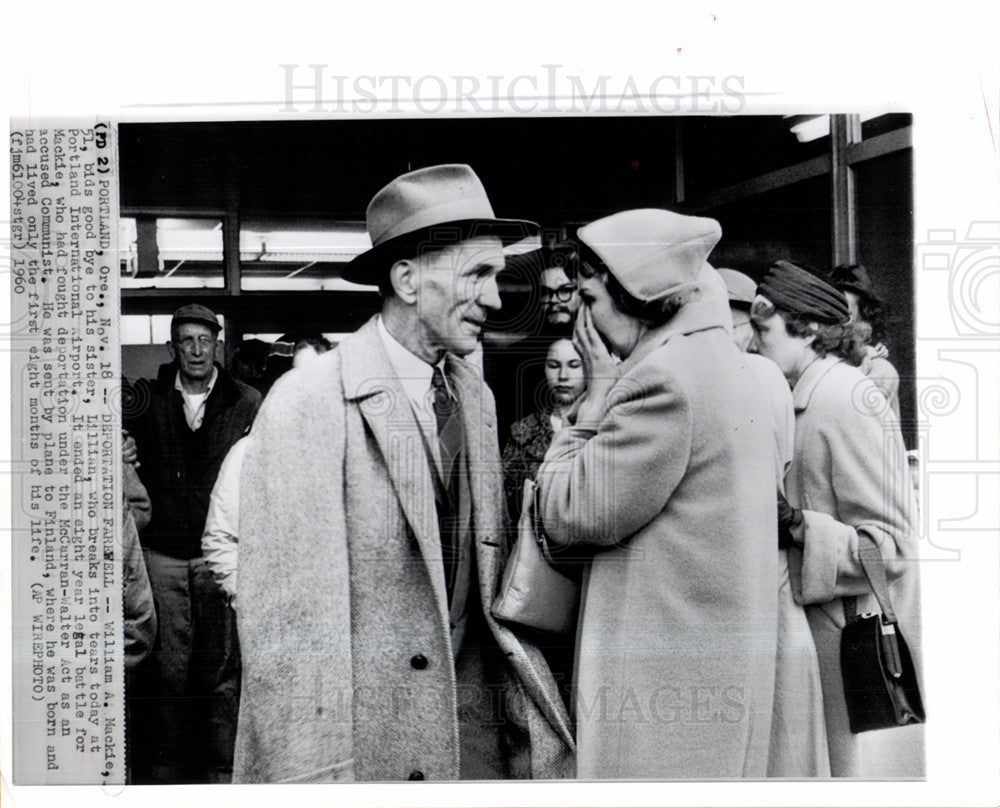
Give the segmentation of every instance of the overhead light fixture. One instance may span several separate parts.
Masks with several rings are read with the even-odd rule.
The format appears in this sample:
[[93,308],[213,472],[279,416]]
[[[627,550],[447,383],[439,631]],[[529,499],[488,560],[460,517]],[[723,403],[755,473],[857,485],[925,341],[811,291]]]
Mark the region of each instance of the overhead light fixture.
[[[811,142],[830,135],[831,117],[828,113],[821,115],[788,115],[784,116],[790,130],[796,137],[799,143]],[[863,113],[859,116],[861,123],[884,115],[884,112],[875,112],[873,113]]]
[[160,273],[164,271],[167,262],[178,262],[171,271],[176,270],[180,264],[186,261],[217,263],[221,264],[223,260],[223,238],[221,221],[206,219],[157,218],[156,223],[156,243]]
[[785,116],[790,123],[790,131],[795,135],[798,142],[803,143],[817,140],[830,134],[830,115],[798,115],[794,116]]
[[371,248],[371,241],[364,226],[348,223],[329,223],[322,227],[287,223],[260,222],[247,224],[240,228],[240,258],[242,262],[304,263],[344,263]]

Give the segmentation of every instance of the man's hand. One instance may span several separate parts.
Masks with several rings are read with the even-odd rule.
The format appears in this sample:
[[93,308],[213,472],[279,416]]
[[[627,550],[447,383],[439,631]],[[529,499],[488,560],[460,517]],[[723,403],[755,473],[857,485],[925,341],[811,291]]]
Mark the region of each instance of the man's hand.
[[123,439],[122,448],[122,463],[129,464],[137,463],[138,457],[137,446],[135,440],[127,430],[122,430]]

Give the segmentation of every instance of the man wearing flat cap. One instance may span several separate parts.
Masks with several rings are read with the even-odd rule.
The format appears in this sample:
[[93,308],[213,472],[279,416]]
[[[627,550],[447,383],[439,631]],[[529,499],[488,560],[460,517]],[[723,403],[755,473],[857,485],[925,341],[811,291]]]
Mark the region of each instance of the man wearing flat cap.
[[533,223],[496,219],[480,180],[467,165],[441,165],[398,176],[375,195],[366,213],[373,248],[348,265],[345,278],[379,285],[383,298],[382,312],[329,353],[281,378],[270,392],[251,435],[241,483],[238,617],[243,659],[243,683],[234,782],[310,782],[480,779],[564,776],[572,771],[572,737],[557,687],[538,649],[495,621],[489,612],[505,558],[502,484],[494,401],[476,366],[462,359],[476,351],[486,315],[501,306],[495,277],[504,264],[502,246],[538,232]]
[[130,695],[129,729],[132,741],[134,781],[138,783],[223,782],[230,780],[238,696],[239,656],[235,633],[235,619],[201,554],[201,538],[211,493],[220,466],[231,446],[249,429],[260,402],[260,393],[231,377],[216,359],[220,326],[214,313],[203,305],[189,304],[175,310],[171,323],[170,363],[163,365],[156,380],[136,384],[136,413],[124,423],[137,442],[138,472],[152,500],[152,519],[141,535],[159,620],[159,638],[151,656],[138,668]]
[[786,537],[791,587],[796,601],[804,605],[818,655],[830,772],[835,777],[922,777],[924,771],[922,727],[918,725],[856,734],[850,731],[841,667],[841,634],[846,622],[859,613],[881,611],[860,560],[860,551],[874,543],[883,562],[891,603],[919,670],[920,638],[916,536],[913,519],[915,503],[900,429],[883,395],[857,367],[858,347],[845,295],[809,267],[782,260],[772,266],[759,286],[750,312],[755,334],[750,349],[776,362],[792,389],[795,412],[794,456],[785,480],[788,506],[781,509],[781,531]]

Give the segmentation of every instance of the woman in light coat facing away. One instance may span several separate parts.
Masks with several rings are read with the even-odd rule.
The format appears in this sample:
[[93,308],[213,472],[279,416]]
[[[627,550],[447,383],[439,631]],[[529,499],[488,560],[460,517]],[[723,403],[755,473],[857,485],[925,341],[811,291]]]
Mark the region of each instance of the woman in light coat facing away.
[[775,446],[766,393],[732,341],[725,292],[721,279],[704,261],[722,234],[716,221],[649,209],[623,212],[589,224],[577,233],[583,249],[580,288],[583,305],[574,335],[588,368],[588,391],[580,405],[576,423],[556,435],[538,475],[542,524],[553,549],[591,557],[583,585],[576,665],[575,711],[578,746],[578,778],[656,778],[763,777],[766,773],[775,666],[778,571]]
[[922,726],[913,726],[851,734],[840,662],[840,636],[847,619],[858,613],[880,611],[857,553],[863,535],[875,542],[884,562],[891,601],[919,673],[920,645],[916,538],[912,518],[915,503],[901,433],[885,398],[856,365],[862,355],[844,294],[814,272],[792,262],[778,261],[766,274],[750,311],[755,334],[750,349],[776,362],[792,388],[796,417],[794,458],[786,476],[787,508],[781,530],[790,532],[789,566],[793,595],[806,609],[819,660],[831,773],[835,777],[920,777],[924,770]]

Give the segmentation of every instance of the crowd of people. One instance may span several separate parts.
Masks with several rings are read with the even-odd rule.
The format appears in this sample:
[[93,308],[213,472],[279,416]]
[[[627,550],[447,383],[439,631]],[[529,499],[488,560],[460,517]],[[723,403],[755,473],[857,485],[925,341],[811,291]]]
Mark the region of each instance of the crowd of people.
[[[840,657],[840,631],[857,614],[879,611],[858,548],[873,542],[881,556],[895,610],[920,669],[914,494],[899,425],[898,378],[884,347],[881,303],[866,269],[848,265],[824,272],[794,261],[776,260],[760,281],[708,262],[722,234],[718,221],[657,209],[621,211],[582,226],[571,241],[537,250],[540,329],[520,342],[483,340],[486,318],[502,307],[497,282],[508,246],[538,235],[537,223],[496,218],[481,182],[468,166],[444,164],[403,174],[375,194],[366,215],[373,247],[346,266],[345,278],[379,286],[381,313],[333,349],[320,335],[287,335],[270,347],[263,398],[216,362],[218,319],[204,305],[185,305],[172,317],[170,358],[126,425],[127,517],[143,548],[133,576],[146,596],[133,598],[141,637],[128,667],[130,765],[132,782],[312,782],[528,778],[659,779],[921,776],[924,761],[920,725],[855,734],[849,725]],[[493,608],[518,530],[526,479],[537,484],[536,535],[547,559],[580,585],[571,628],[555,635],[494,616]]]

